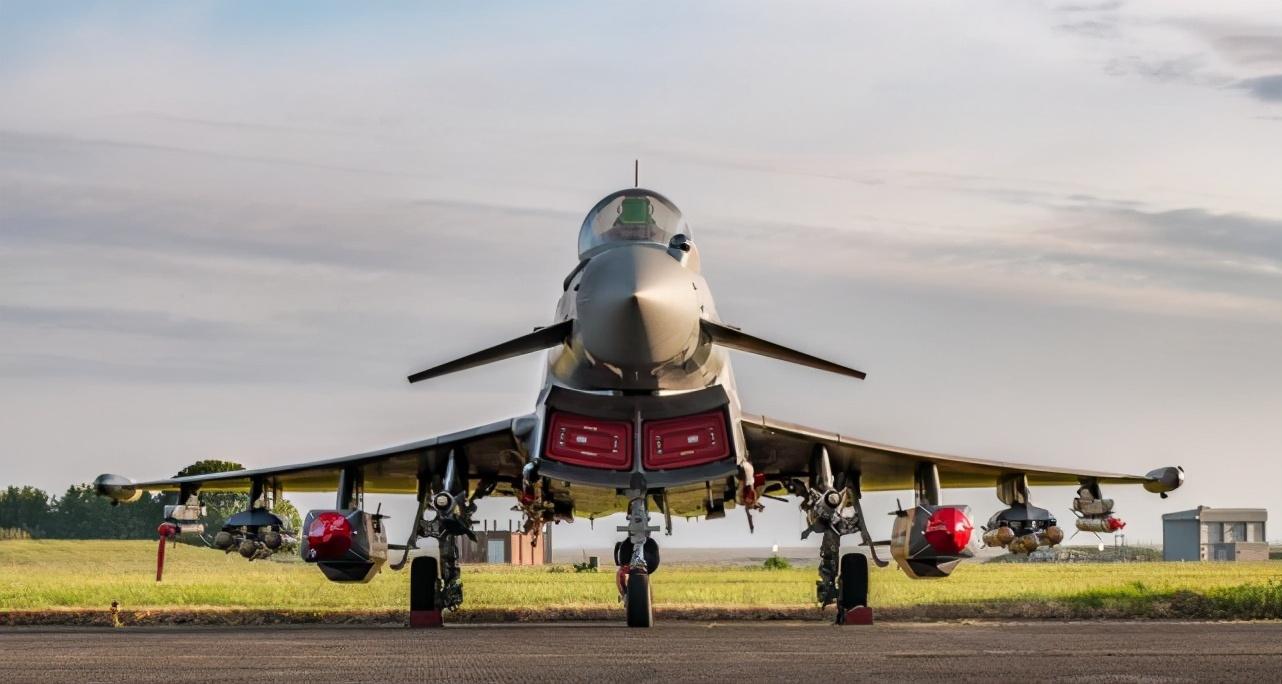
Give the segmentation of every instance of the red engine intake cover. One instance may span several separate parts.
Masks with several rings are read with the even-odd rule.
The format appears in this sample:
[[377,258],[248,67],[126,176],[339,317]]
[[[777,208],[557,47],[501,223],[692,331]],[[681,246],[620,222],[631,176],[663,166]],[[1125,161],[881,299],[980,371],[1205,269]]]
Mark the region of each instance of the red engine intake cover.
[[565,413],[557,412],[552,414],[549,428],[546,455],[555,460],[570,464],[594,468],[617,470],[628,470],[632,465],[631,441],[633,432],[630,422],[605,420]]
[[352,544],[352,531],[350,523],[341,513],[330,511],[317,514],[307,532],[308,548],[315,553],[315,557],[320,560],[340,558],[349,550]]
[[725,419],[721,410],[664,420],[647,422],[644,426],[645,452],[643,458],[643,465],[649,469],[667,469],[688,467],[713,462],[727,457],[730,453]]
[[973,530],[973,525],[963,511],[957,508],[940,508],[933,513],[924,528],[924,536],[927,542],[939,553],[943,555],[956,555],[966,548],[970,541]]

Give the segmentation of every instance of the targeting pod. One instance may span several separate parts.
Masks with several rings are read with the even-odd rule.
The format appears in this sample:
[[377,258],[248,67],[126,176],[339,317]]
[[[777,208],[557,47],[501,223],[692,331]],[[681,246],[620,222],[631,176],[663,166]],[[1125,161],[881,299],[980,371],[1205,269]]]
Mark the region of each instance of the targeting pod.
[[327,579],[337,582],[368,582],[380,571],[389,554],[386,532],[380,517],[359,509],[335,510],[313,510],[308,512],[303,527],[305,531],[299,550],[304,561],[318,564]]
[[894,522],[891,539],[891,555],[902,570],[911,578],[934,578],[948,576],[962,560],[973,556],[970,545],[973,528],[969,506],[932,505],[923,503],[898,514]]

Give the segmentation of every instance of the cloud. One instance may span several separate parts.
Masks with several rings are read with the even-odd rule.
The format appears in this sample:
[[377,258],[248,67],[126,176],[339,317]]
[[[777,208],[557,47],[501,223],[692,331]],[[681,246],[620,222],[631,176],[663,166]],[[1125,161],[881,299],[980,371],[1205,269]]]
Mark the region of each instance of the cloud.
[[1282,25],[1261,23],[1257,21],[1236,21],[1219,17],[1180,17],[1168,19],[1165,23],[1181,28],[1205,41],[1220,55],[1236,65],[1251,67],[1262,67],[1282,65]]
[[139,334],[149,336],[222,340],[236,336],[237,328],[224,322],[196,319],[172,312],[98,308],[0,305],[0,318],[11,324],[28,328],[37,328]]
[[1105,64],[1105,71],[1111,75],[1120,76],[1134,76],[1161,83],[1186,83],[1196,85],[1218,85],[1231,81],[1230,77],[1207,71],[1205,56],[1197,54],[1168,57],[1133,54],[1111,59]]
[[1117,39],[1120,35],[1120,25],[1122,18],[1119,12],[1123,5],[1122,1],[1106,1],[1081,3],[1075,2],[1055,5],[1050,9],[1063,20],[1055,28],[1089,38],[1104,39]]
[[1118,219],[1117,223],[1097,227],[1089,235],[1102,239],[1113,238],[1162,246],[1175,246],[1235,259],[1272,261],[1282,264],[1282,220],[1264,218],[1239,214],[1213,213],[1201,208],[1187,208],[1167,211],[1149,212],[1133,209],[1114,208],[1104,211],[1104,216]]
[[[1282,65],[1282,26],[1234,19],[1229,13],[1219,17],[1155,15],[1122,12],[1121,3],[1075,4],[1053,7],[1054,13],[1066,19],[1058,28],[1084,37],[1107,40],[1118,53],[1104,60],[1104,69],[1109,75],[1141,78],[1160,83],[1178,83],[1215,88],[1236,87],[1265,102],[1282,101],[1282,75],[1255,76],[1244,72]],[[1170,35],[1172,28],[1177,30],[1177,36]]]
[[1053,9],[1060,12],[1072,13],[1089,12],[1114,11],[1120,9],[1125,3],[1121,0],[1103,0],[1099,2],[1067,2],[1054,5]]
[[1237,86],[1246,90],[1257,99],[1267,102],[1282,102],[1282,74],[1244,79],[1238,82]]
[[1251,66],[1261,65],[1270,66],[1282,64],[1282,28],[1274,28],[1272,33],[1255,35],[1226,35],[1215,39],[1212,44],[1225,55],[1239,64]]

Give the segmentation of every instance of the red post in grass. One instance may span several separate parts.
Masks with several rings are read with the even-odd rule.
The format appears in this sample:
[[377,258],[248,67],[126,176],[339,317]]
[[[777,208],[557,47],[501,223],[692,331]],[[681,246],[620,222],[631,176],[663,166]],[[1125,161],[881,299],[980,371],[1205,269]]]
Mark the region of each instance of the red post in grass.
[[156,577],[156,581],[160,582],[162,579],[164,564],[166,542],[172,537],[178,535],[179,529],[176,525],[168,522],[164,522],[159,525],[157,529],[159,536],[159,542],[157,554]]

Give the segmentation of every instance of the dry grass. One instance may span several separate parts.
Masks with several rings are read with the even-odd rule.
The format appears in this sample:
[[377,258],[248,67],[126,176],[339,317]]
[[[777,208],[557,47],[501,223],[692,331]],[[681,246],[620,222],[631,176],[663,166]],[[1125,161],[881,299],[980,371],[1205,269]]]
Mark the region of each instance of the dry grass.
[[[300,562],[250,561],[209,549],[184,546],[169,549],[164,583],[154,582],[155,543],[123,541],[12,541],[0,542],[0,613],[102,610],[114,600],[127,610],[202,611],[251,611],[255,614],[334,616],[355,612],[371,615],[398,615],[407,605],[408,573],[386,571],[366,586],[327,583],[317,570]],[[1211,616],[1282,617],[1282,561],[1254,563],[1010,564],[964,564],[950,579],[912,581],[893,568],[873,571],[871,602],[880,609],[906,616],[1042,616],[1182,615],[1195,608]],[[814,567],[783,570],[667,565],[653,577],[657,609],[710,615],[746,613],[757,616],[798,617],[814,614]],[[618,609],[613,573],[550,572],[540,567],[467,566],[464,570],[467,615],[496,620],[515,613],[587,618],[613,615]]]

